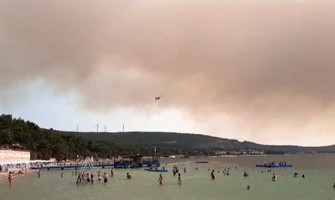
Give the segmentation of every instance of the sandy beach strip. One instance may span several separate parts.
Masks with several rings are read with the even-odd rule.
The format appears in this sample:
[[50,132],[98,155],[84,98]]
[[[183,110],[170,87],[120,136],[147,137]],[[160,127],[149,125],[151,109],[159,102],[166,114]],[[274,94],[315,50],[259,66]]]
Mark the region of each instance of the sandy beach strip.
[[8,173],[6,172],[1,172],[0,175],[0,181],[1,183],[5,181],[7,181],[8,175]]

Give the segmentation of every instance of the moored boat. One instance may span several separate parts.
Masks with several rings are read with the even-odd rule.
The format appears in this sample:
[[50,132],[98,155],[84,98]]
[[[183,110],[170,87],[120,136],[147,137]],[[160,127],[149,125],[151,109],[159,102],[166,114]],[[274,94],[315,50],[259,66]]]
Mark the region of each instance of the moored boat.
[[160,173],[168,172],[168,170],[164,169],[144,169],[145,171],[154,172],[162,172]]
[[210,163],[208,161],[204,160],[200,161],[196,161],[196,163],[200,163],[201,164],[206,163]]
[[269,163],[271,164],[262,164],[256,165],[256,167],[261,168],[289,168],[294,166],[291,164],[275,164]]

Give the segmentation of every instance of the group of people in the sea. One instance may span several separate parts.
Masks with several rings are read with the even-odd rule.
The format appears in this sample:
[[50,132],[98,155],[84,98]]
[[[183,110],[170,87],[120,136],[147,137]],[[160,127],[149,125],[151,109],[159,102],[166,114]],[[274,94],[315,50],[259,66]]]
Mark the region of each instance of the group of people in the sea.
[[[94,173],[93,171],[87,172],[77,172],[77,170],[73,172],[72,171],[72,175],[77,176],[77,180],[76,182],[77,184],[83,182],[81,181],[93,184],[94,182]],[[108,176],[113,177],[114,173],[112,168],[109,176],[107,172],[102,173],[104,174],[102,176],[102,174],[99,170],[97,175],[99,183],[102,179],[104,183],[107,183],[108,181]],[[131,176],[128,171],[127,175],[127,179],[131,179]]]
[[[90,183],[93,184],[94,182],[94,175],[93,171],[79,172],[76,170],[72,172],[72,176],[77,176],[77,180],[76,183],[78,184],[84,182]],[[108,181],[108,177],[113,177],[114,175],[113,167],[108,174],[107,172],[102,173],[98,170],[97,176],[98,182],[102,181],[105,183],[109,182]],[[178,175],[178,183],[181,184],[181,174],[179,170],[178,166],[175,165],[172,171],[174,176]],[[164,181],[163,175],[159,173],[159,177],[157,181],[158,185],[163,185]],[[11,187],[12,183],[13,172],[9,172],[8,177],[8,182]],[[222,170],[222,174],[225,175],[229,175],[231,167],[229,167]],[[215,170],[213,169],[210,174],[210,178],[215,181]],[[278,180],[278,176],[274,173],[273,173],[271,178],[274,182]],[[128,171],[126,174],[126,178],[128,179],[132,179],[132,177]],[[244,170],[243,175],[246,179],[249,175],[246,170],[245,172]],[[293,174],[294,179],[295,177],[296,179],[299,175],[298,171]],[[40,179],[41,176],[41,170],[38,170],[37,174]],[[61,176],[63,179],[64,175],[63,169],[61,172]],[[185,173],[187,172],[186,167],[183,167],[184,174]],[[251,185],[247,185],[247,190],[251,189]],[[301,177],[305,179],[305,174],[302,174]],[[272,170],[268,168],[267,172],[272,172]],[[280,162],[280,164],[286,164],[286,162]],[[335,183],[334,181],[333,187],[335,190]],[[220,170],[216,171],[219,175],[220,171]],[[198,168],[194,169],[198,171]],[[208,167],[208,171],[210,170]],[[263,173],[263,169],[261,172]],[[234,168],[237,169],[237,167]]]
[[[274,182],[278,180],[278,175],[277,177],[276,173],[273,173],[271,178]],[[226,172],[226,169],[225,169],[222,171],[224,175],[229,175],[229,171],[231,168],[230,166]],[[212,170],[210,174],[211,179],[214,180],[215,178],[214,170]],[[243,175],[246,178],[250,175],[245,171],[244,170]],[[293,176],[295,177],[295,178],[299,176],[299,173],[297,172],[295,172]],[[248,184],[247,189],[248,190],[252,189],[251,188]],[[302,174],[301,178],[305,178],[305,174]],[[271,172],[272,172],[272,169],[269,169],[266,171]],[[286,164],[285,162],[281,162],[281,164]],[[333,187],[335,190],[335,181]],[[264,173],[263,169],[261,172],[262,173]],[[220,173],[219,169],[218,172],[219,173]],[[234,168],[237,169],[237,167]],[[209,172],[209,169],[208,170]]]

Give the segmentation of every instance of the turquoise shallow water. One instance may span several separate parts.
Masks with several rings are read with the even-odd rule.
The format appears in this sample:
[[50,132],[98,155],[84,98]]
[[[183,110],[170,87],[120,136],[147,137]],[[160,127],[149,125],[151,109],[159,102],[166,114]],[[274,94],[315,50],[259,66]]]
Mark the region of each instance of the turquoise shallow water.
[[[61,178],[60,171],[43,171],[39,179],[36,173],[30,176],[21,177],[13,180],[13,186],[9,187],[7,182],[0,183],[0,200],[62,200],[66,199],[77,200],[87,199],[102,200],[109,199],[132,200],[170,199],[177,200],[210,200],[214,199],[241,200],[254,200],[264,199],[275,200],[279,199],[296,200],[302,199],[307,200],[314,200],[318,199],[331,200],[335,200],[335,191],[332,187],[335,180],[335,155],[331,154],[317,155],[299,155],[277,156],[241,157],[229,158],[205,158],[211,163],[207,164],[195,164],[196,159],[174,160],[160,160],[167,169],[171,170],[174,165],[178,165],[181,172],[182,183],[178,184],[177,176],[173,176],[172,172],[162,173],[164,178],[164,185],[160,186],[157,182],[159,173],[150,172],[146,172],[142,169],[114,169],[114,177],[109,179],[107,184],[95,181],[93,185],[87,183],[78,185],[75,184],[76,177],[72,176],[72,170],[64,170],[64,178]],[[295,164],[294,168],[288,169],[275,169],[270,173],[266,169],[254,168],[255,164],[265,161],[279,161],[281,160]],[[222,174],[222,170],[230,166],[232,167],[229,176]],[[216,179],[211,181],[209,168],[215,170]],[[292,177],[294,172],[305,174],[306,178],[304,179],[300,176],[297,178]],[[273,171],[278,175],[278,181],[273,183],[271,179]],[[126,172],[130,172],[133,178],[129,180],[126,179]],[[245,170],[249,173],[249,177],[245,178],[242,175]],[[187,170],[186,174],[181,170],[184,166]],[[111,169],[97,169],[103,172]],[[251,190],[245,189],[250,184]],[[263,169],[264,173],[260,173]]]

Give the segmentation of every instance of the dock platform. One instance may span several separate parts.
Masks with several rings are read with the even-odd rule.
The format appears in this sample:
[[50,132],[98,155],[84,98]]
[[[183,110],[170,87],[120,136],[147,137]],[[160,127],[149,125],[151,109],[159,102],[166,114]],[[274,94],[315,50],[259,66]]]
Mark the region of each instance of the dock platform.
[[[149,163],[135,164],[128,163],[124,164],[119,164],[121,163],[115,164],[110,163],[103,164],[105,163],[99,164],[93,164],[93,167],[96,168],[103,168],[101,169],[108,168],[132,168],[151,167],[159,167],[161,163],[157,162],[147,162]],[[58,170],[64,170],[68,169],[79,170],[82,166],[82,165],[78,163],[79,164],[61,165],[62,164],[54,165],[49,165],[43,166],[45,165],[37,166],[33,166],[29,169],[36,170],[53,170],[51,169]]]

